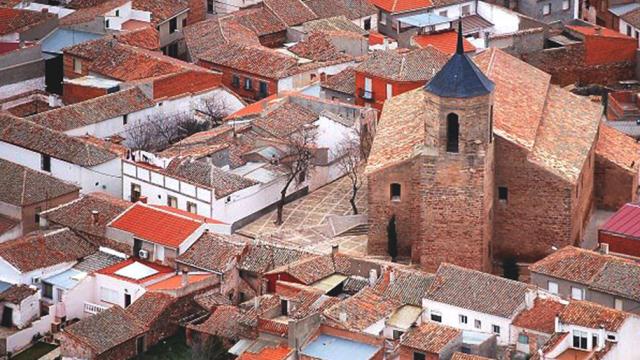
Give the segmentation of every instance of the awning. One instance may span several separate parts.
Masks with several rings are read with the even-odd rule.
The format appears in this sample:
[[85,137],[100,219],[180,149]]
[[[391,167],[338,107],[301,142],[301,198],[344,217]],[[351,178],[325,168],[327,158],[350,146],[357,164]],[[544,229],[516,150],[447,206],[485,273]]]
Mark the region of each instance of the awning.
[[402,17],[398,18],[398,21],[412,26],[421,27],[431,26],[439,24],[447,23],[453,21],[445,16],[441,16],[436,14],[430,13],[425,13],[423,14],[419,14]]

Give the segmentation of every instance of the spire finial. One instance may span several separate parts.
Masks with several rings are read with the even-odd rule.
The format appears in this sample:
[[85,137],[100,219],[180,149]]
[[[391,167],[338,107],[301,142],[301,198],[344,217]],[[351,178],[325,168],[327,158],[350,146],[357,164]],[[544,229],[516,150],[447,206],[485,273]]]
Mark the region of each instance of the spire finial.
[[462,17],[459,17],[458,28],[458,33],[457,42],[456,53],[459,54],[464,54],[463,40],[462,27]]

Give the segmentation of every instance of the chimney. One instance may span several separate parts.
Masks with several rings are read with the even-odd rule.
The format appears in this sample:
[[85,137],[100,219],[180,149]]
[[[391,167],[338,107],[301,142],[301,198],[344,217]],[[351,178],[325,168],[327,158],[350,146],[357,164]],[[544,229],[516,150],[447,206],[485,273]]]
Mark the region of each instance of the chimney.
[[254,309],[257,310],[259,309],[259,303],[260,305],[259,299],[260,298],[256,296],[255,298],[254,296]]
[[142,203],[146,204],[148,199],[146,196],[140,196],[138,201]]
[[44,7],[41,9],[41,12],[44,14],[48,14],[49,10],[48,8]]
[[182,287],[186,287],[187,286],[189,282],[188,277],[189,276],[187,271],[182,271],[181,284]]
[[561,330],[559,314],[556,314],[554,322],[555,332],[561,332]]
[[92,221],[93,225],[97,225],[99,221],[99,211],[95,210],[93,210],[91,211]]
[[605,255],[609,254],[609,244],[607,243],[600,243],[599,247],[600,253]]
[[372,288],[374,286],[377,280],[377,270],[375,269],[371,269],[369,272],[369,284]]
[[393,284],[395,281],[395,274],[393,269],[390,269],[389,272],[389,284]]
[[346,322],[348,318],[347,313],[343,311],[339,313],[339,320],[340,322],[344,323]]
[[331,255],[334,256],[337,254],[338,254],[339,250],[339,245],[337,244],[333,244],[331,250]]

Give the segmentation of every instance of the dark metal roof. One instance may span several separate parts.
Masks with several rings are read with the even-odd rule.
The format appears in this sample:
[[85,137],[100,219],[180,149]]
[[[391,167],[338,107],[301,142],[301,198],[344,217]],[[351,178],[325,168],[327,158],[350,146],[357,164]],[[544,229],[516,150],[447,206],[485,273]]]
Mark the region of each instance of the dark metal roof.
[[459,25],[458,34],[458,43],[456,52],[436,75],[426,84],[425,89],[430,92],[441,97],[460,98],[469,98],[484,95],[490,93],[494,88],[494,83],[485,76],[482,72],[464,52],[462,45],[462,32],[461,25]]
[[620,234],[624,235],[631,238],[640,238],[640,206],[636,204],[626,204],[606,221],[600,228],[603,231]]

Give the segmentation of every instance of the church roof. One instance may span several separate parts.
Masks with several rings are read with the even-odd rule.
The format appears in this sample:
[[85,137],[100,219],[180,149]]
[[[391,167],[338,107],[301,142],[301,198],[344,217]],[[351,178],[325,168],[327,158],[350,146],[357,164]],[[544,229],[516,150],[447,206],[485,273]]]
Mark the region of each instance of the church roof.
[[461,21],[459,21],[458,38],[456,52],[438,73],[434,76],[432,80],[426,84],[425,89],[430,92],[441,97],[458,98],[469,98],[484,95],[490,93],[494,88],[493,82],[487,78],[468,56],[464,54]]

